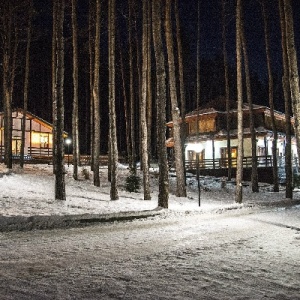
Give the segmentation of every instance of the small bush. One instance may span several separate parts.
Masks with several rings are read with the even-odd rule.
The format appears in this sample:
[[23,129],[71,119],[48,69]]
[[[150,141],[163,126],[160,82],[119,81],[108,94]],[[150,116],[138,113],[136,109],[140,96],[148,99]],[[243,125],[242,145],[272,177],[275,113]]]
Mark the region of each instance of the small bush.
[[293,177],[293,187],[296,188],[300,188],[300,173],[295,173]]
[[82,168],[82,174],[86,180],[90,179],[90,173],[88,169],[84,168],[83,170]]
[[130,174],[126,179],[126,182],[125,187],[126,191],[131,192],[138,192],[138,191],[140,188],[141,178],[134,174]]

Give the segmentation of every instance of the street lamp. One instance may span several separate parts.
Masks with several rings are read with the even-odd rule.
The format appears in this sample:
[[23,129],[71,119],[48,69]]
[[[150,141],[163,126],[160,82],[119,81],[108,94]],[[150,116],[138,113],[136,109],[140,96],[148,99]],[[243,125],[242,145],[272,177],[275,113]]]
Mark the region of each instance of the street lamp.
[[199,166],[200,158],[199,160],[200,156],[200,153],[202,149],[202,145],[198,144],[196,150],[195,148],[196,156],[196,173],[197,171],[196,175],[198,187],[198,200],[199,208],[201,205],[201,194],[200,177],[200,170]]
[[67,138],[65,141],[65,142],[67,146],[67,153],[68,151],[67,156],[67,160],[68,166],[69,168],[70,156],[69,158],[70,154],[70,146],[71,142],[72,142],[70,138]]

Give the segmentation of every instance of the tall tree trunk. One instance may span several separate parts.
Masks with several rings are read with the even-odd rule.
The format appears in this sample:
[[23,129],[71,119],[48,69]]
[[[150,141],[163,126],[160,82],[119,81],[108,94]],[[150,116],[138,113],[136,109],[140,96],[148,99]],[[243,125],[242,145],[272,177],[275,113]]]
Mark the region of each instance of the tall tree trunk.
[[180,24],[180,22],[178,4],[178,0],[175,0],[175,9],[176,31],[177,48],[178,56],[178,66],[179,80],[180,104],[180,108],[182,120],[181,125],[181,135],[182,153],[182,157],[184,169],[184,173],[185,181],[186,181],[185,157],[185,142],[187,131],[187,125],[185,121],[186,109],[185,89],[184,80],[184,70],[183,66],[182,47]]
[[94,163],[94,98],[93,94],[94,76],[94,57],[95,57],[93,49],[95,48],[94,44],[93,23],[93,16],[94,8],[91,0],[89,2],[89,16],[88,20],[89,26],[89,44],[88,42],[89,50],[89,81],[90,95],[89,100],[90,98],[89,104],[90,120],[89,118],[90,128],[90,145],[91,167],[91,171],[93,171]]
[[[200,0],[198,0],[197,17],[197,59],[196,82],[196,107],[199,111],[200,107],[200,84]],[[197,118],[197,129],[199,126],[199,121]]]
[[241,4],[242,0],[237,0],[236,9],[236,49],[237,71],[237,102],[238,106],[237,113],[238,137],[238,151],[237,162],[236,179],[236,183],[235,202],[242,203],[242,193],[243,165],[243,105],[242,82],[242,52],[241,29],[241,11],[242,9]]
[[226,44],[227,46],[226,39],[226,5],[225,0],[221,0],[222,2],[222,31],[223,53],[224,74],[225,88],[226,110],[226,121],[227,141],[227,145],[228,167],[228,178],[229,182],[231,180],[232,172],[232,165],[231,144],[230,132],[231,128],[230,123],[231,123],[230,104],[230,100],[229,79],[227,49]]
[[122,81],[122,87],[124,103],[124,108],[126,132],[126,146],[127,158],[128,156],[130,170],[132,170],[132,163],[131,159],[132,157],[131,153],[131,149],[130,128],[130,116],[129,105],[126,91],[125,72],[125,71],[122,52],[121,46],[121,42],[119,39],[119,45],[120,61],[120,65]]
[[141,124],[141,147],[142,157],[143,182],[144,196],[144,200],[151,200],[150,187],[149,162],[148,149],[147,114],[148,91],[147,87],[148,81],[147,76],[148,78],[148,47],[151,45],[148,45],[148,27],[147,20],[148,14],[147,10],[148,8],[147,4],[148,0],[143,0],[143,25],[142,48],[142,90],[140,110],[141,114],[140,116]]
[[148,138],[147,136],[148,148],[148,153],[149,160],[150,160],[152,156],[155,149],[152,149],[152,147],[153,143],[151,143],[152,131],[152,117],[153,111],[152,107],[153,103],[152,98],[152,91],[151,60],[151,6],[151,1],[146,1],[147,11],[147,17],[146,15],[147,21],[147,33],[148,31],[147,38],[147,63],[148,61],[147,70],[147,82],[146,86],[147,92],[147,106],[146,110],[147,120],[147,132]]
[[267,17],[265,0],[262,0],[261,4],[262,6],[262,10],[264,25],[265,45],[267,62],[268,76],[268,86],[269,102],[271,119],[271,123],[273,134],[272,148],[273,168],[273,178],[274,182],[273,189],[274,192],[279,192],[278,168],[277,157],[277,148],[278,134],[275,121],[274,109],[273,92],[273,77],[272,72],[271,61],[269,41],[269,33],[268,22]]
[[256,135],[254,123],[254,119],[253,106],[251,86],[250,76],[249,63],[247,48],[247,44],[244,29],[244,21],[242,15],[241,18],[241,39],[243,54],[245,71],[246,87],[247,98],[249,107],[249,119],[251,139],[251,152],[252,156],[251,160],[252,164],[251,176],[252,188],[252,192],[259,192],[258,181],[257,158],[256,149],[257,148]]
[[30,59],[30,50],[31,40],[32,22],[33,4],[32,0],[29,1],[29,6],[28,11],[29,13],[27,31],[27,42],[26,46],[25,63],[25,77],[24,81],[23,106],[23,112],[22,127],[21,144],[20,163],[20,167],[23,168],[24,166],[25,141],[26,129],[27,110],[28,104],[28,89],[29,81]]
[[3,23],[3,42],[4,40],[3,49],[3,90],[4,122],[4,140],[5,156],[4,158],[7,168],[12,169],[12,106],[11,102],[12,98],[12,88],[13,82],[12,73],[13,69],[12,62],[12,41],[13,37],[12,28],[12,10],[11,3],[7,2],[4,4]]
[[128,0],[129,12],[128,26],[129,50],[129,77],[130,75],[129,82],[130,80],[129,84],[130,118],[130,124],[131,148],[132,146],[131,153],[131,157],[130,161],[131,165],[130,167],[133,174],[136,174],[136,144],[135,123],[136,125],[135,118],[135,111],[136,113],[135,104],[134,88],[133,69],[133,45],[132,30],[133,26],[132,21],[133,16],[132,13],[132,7],[133,5],[132,0]]
[[[136,123],[140,125],[141,127],[141,123],[140,114],[141,116],[140,105],[141,98],[142,92],[142,74],[141,70],[142,62],[140,51],[141,47],[142,47],[139,43],[139,36],[137,26],[137,17],[135,13],[134,18],[135,36],[135,40],[136,48],[135,46],[136,54],[135,52],[136,60],[136,67],[137,75],[136,80],[137,84],[136,85],[137,93],[139,101],[136,102],[137,106],[139,106],[139,107],[135,110],[140,112],[136,116],[135,114],[136,122]],[[138,141],[138,143],[137,147],[139,150],[139,157],[141,158],[142,153],[141,146],[141,138],[140,131],[137,131],[136,141]],[[143,162],[140,158],[140,169],[142,170],[143,166],[142,165]]]
[[73,178],[78,181],[78,167],[80,163],[79,139],[79,127],[78,104],[78,43],[77,30],[78,32],[77,23],[76,0],[72,0],[72,27],[73,49],[73,104],[72,123],[73,157]]
[[159,186],[158,205],[159,207],[168,208],[169,191],[168,174],[168,168],[166,148],[165,143],[166,137],[165,133],[166,115],[166,82],[165,61],[162,41],[161,32],[162,31],[161,20],[162,16],[161,11],[161,0],[153,0],[152,5],[152,25],[153,35],[154,49],[156,65],[156,93],[157,115],[158,139],[158,153],[159,175]]
[[65,185],[64,153],[64,137],[63,139],[64,131],[64,39],[63,34],[64,12],[65,5],[64,0],[57,0],[57,12],[56,25],[57,34],[56,32],[57,44],[56,50],[57,56],[57,67],[56,71],[57,75],[56,79],[57,97],[57,125],[56,123],[57,141],[56,165],[55,172],[55,199],[60,200],[66,200]]
[[292,8],[290,0],[284,0],[285,27],[286,29],[286,43],[287,53],[289,68],[289,79],[291,95],[293,112],[295,117],[295,134],[297,143],[297,147],[298,159],[300,159],[300,128],[299,124],[300,116],[300,99],[299,78],[297,58],[297,54],[295,46],[294,29],[293,15]]
[[53,1],[53,10],[52,15],[53,13],[52,38],[52,63],[51,67],[52,75],[52,118],[53,128],[52,135],[53,133],[52,144],[52,153],[53,171],[54,175],[56,173],[57,143],[57,89],[56,85],[57,79],[57,53],[56,55],[57,49],[57,12],[57,1]]
[[[201,96],[200,69],[200,0],[198,0],[197,13],[197,65],[196,74],[197,72],[196,79],[196,107],[197,111],[196,126],[196,140],[199,144],[200,140],[200,108],[201,102],[200,100]],[[200,153],[196,152],[196,156],[197,174],[196,174],[198,185],[198,189],[199,205],[200,207],[201,195],[200,174],[199,163],[200,163],[199,158]]]
[[99,162],[100,156],[100,98],[99,87],[100,55],[100,0],[96,0],[96,28],[95,39],[94,52],[95,56],[94,61],[94,73],[93,78],[94,76],[93,91],[93,106],[94,110],[93,114],[94,124],[94,130],[93,151],[93,167],[94,181],[94,185],[100,187],[100,175],[99,170],[100,160]]
[[284,10],[283,5],[283,1],[279,0],[280,23],[281,29],[282,58],[283,60],[283,76],[282,80],[284,96],[285,106],[285,130],[286,134],[285,147],[285,162],[286,184],[286,190],[285,194],[286,198],[293,199],[293,183],[292,164],[291,135],[292,135],[291,120],[291,97],[289,85],[289,75],[288,62],[286,42],[286,34]]
[[172,111],[173,126],[173,130],[175,159],[175,163],[177,182],[176,196],[181,197],[186,197],[185,179],[184,172],[184,166],[182,158],[182,149],[181,132],[180,123],[181,119],[177,96],[177,92],[175,74],[175,66],[173,44],[172,28],[171,19],[171,0],[166,0],[166,16],[165,20],[166,36],[166,40],[168,59],[169,81],[170,94]]
[[110,137],[109,141],[110,145],[110,151],[111,173],[111,181],[110,200],[119,200],[117,184],[118,182],[118,155],[117,140],[116,125],[115,96],[115,0],[109,0],[108,17],[108,36],[109,58],[109,127]]

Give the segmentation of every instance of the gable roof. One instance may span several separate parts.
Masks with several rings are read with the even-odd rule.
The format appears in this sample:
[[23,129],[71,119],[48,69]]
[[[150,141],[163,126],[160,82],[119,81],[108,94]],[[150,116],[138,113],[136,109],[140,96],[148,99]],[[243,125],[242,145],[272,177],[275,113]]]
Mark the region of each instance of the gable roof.
[[[31,120],[34,120],[41,125],[42,125],[51,130],[53,129],[53,125],[49,122],[43,119],[28,111],[26,113],[26,117]],[[12,110],[13,114],[14,112],[21,113],[23,116],[24,112],[24,109],[20,108],[17,108]],[[4,112],[0,112],[0,115],[4,115]]]

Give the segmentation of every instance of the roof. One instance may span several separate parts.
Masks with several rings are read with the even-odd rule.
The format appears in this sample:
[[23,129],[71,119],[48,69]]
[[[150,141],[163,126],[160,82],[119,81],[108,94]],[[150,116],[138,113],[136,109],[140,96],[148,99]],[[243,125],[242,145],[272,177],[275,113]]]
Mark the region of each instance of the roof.
[[[53,125],[49,122],[43,119],[28,111],[26,113],[27,118],[30,119],[34,119],[35,121],[48,128],[48,129],[52,129],[53,127]],[[13,114],[15,112],[19,112],[23,114],[24,113],[24,109],[20,108],[17,108],[12,110]],[[4,112],[0,112],[0,115],[4,115]]]
[[[195,118],[199,116],[208,115],[227,114],[226,110],[223,110],[221,104],[221,109],[217,109],[213,107],[199,108],[194,110],[190,112],[185,115],[185,120],[191,119]],[[257,111],[262,110],[266,115],[270,115],[270,108],[266,106],[253,104],[253,110]],[[285,114],[281,112],[277,111],[274,111],[276,118],[280,118],[283,119],[285,118]],[[248,103],[243,103],[243,111],[248,111],[249,107]],[[233,113],[231,114],[237,113],[237,109],[236,107],[232,108],[231,106],[230,113]],[[172,127],[173,123],[173,121],[172,120],[167,123],[167,126]],[[293,119],[292,117],[292,121],[293,123]]]
[[[34,120],[38,123],[44,126],[50,130],[54,129],[53,128],[53,124],[43,119],[28,111],[26,113],[27,118],[30,119]],[[15,108],[17,109],[13,109],[12,112],[19,112],[23,114],[24,113],[24,109],[20,108]],[[65,130],[63,134],[67,136],[68,134]],[[5,112],[0,112],[0,115],[3,115],[4,113]]]

